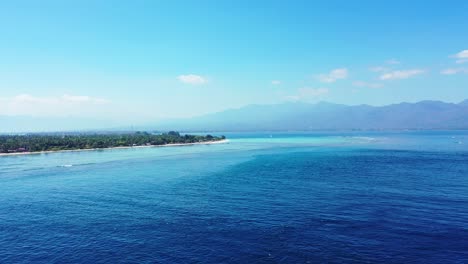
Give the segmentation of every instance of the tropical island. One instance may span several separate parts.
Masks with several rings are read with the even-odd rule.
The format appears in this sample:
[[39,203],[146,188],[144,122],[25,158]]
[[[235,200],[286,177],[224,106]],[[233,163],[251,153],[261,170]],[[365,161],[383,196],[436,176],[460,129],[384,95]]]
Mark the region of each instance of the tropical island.
[[169,131],[171,132],[159,134],[143,132],[100,134],[37,134],[15,135],[0,135],[0,155],[5,154],[15,154],[62,151],[83,150],[132,147],[153,146],[178,145],[186,145],[201,144],[216,143],[224,141],[226,136],[198,135],[181,134],[175,131]]

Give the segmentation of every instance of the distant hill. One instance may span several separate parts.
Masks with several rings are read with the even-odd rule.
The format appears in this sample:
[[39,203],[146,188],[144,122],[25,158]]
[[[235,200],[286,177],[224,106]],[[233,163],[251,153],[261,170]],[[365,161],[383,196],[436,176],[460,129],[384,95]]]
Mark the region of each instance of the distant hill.
[[468,99],[457,104],[438,101],[423,101],[415,103],[402,103],[383,106],[358,105],[352,106],[323,102],[312,104],[299,102],[268,105],[252,105],[197,117],[184,119],[169,120],[150,123],[144,125],[124,124],[114,121],[72,117],[53,118],[18,116],[0,116],[0,132],[31,132],[54,131],[96,131],[149,130],[166,131],[175,130],[184,132],[225,131],[300,131],[323,130],[393,130],[416,129],[468,129]]
[[283,131],[294,130],[298,131],[317,130],[376,130],[429,129],[468,129],[468,99],[458,104],[436,101],[423,101],[416,103],[402,103],[376,107],[368,105],[351,106],[322,102],[316,104],[300,103],[288,103],[272,105],[251,105],[238,109],[234,109],[189,119],[183,119],[160,122],[150,126],[155,129],[165,130],[172,129],[184,131]]

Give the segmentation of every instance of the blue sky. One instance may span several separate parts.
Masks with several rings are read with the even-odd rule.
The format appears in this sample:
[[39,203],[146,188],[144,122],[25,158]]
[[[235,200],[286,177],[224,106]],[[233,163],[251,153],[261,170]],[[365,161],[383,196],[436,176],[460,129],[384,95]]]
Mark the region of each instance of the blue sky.
[[86,116],[125,120],[140,120],[193,116],[251,104],[267,104],[294,101],[316,102],[321,100],[338,103],[382,105],[406,101],[411,102],[428,99],[458,102],[468,98],[468,1],[168,1],[1,1],[0,10],[0,115],[69,116]]

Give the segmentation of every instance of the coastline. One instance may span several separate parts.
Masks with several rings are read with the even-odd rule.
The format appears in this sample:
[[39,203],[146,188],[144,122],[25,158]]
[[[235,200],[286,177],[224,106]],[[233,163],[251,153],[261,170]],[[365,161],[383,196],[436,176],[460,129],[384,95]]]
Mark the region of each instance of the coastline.
[[97,148],[81,149],[63,150],[49,151],[27,152],[4,153],[0,153],[0,157],[7,156],[15,156],[28,155],[45,154],[65,152],[76,152],[89,151],[106,150],[121,149],[144,148],[168,147],[177,147],[186,146],[199,145],[203,145],[222,144],[230,142],[227,138],[222,140],[214,141],[199,142],[191,143],[175,143],[160,145],[154,145],[132,146],[124,146],[104,148]]

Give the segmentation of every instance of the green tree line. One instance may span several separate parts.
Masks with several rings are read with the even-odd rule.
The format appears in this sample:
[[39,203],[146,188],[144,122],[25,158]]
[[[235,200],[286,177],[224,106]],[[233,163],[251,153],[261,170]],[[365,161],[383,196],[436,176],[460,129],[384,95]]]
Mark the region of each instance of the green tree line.
[[68,150],[102,148],[122,147],[152,145],[162,145],[180,143],[192,143],[218,141],[224,139],[224,136],[218,137],[210,135],[200,136],[202,135],[183,135],[174,131],[161,134],[153,134],[145,132],[140,132],[124,134],[84,134],[62,135],[45,135],[39,134],[17,135],[0,135],[0,153],[31,152]]

